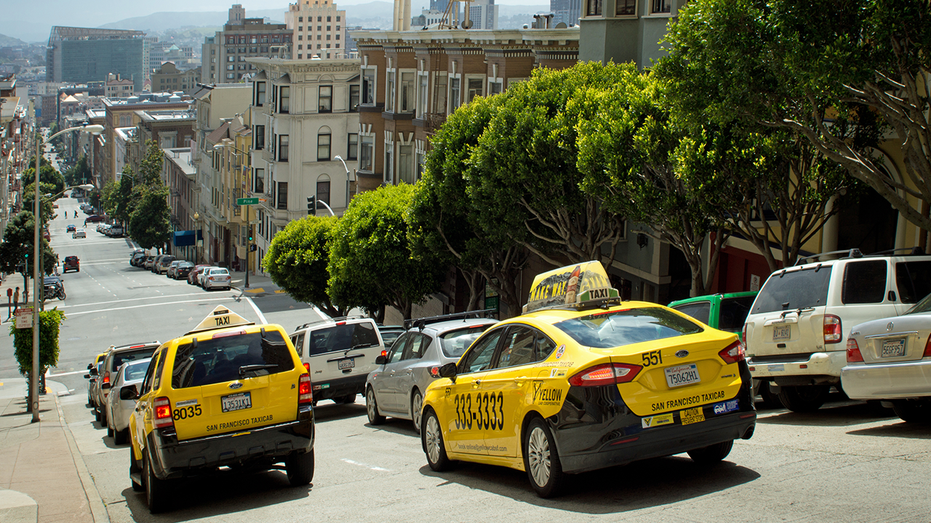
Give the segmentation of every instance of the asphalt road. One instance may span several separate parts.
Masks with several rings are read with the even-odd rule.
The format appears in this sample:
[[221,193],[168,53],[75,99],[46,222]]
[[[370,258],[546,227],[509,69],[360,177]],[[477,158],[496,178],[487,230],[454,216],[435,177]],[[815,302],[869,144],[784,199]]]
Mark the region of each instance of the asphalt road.
[[[353,405],[335,405],[326,400],[317,406],[316,474],[311,487],[290,488],[283,470],[249,474],[227,471],[177,484],[175,511],[156,516],[149,515],[142,494],[131,491],[128,475],[129,445],[116,446],[87,408],[84,369],[96,354],[110,345],[177,337],[220,303],[251,319],[281,323],[288,330],[315,317],[316,312],[279,294],[240,299],[238,292],[209,292],[128,266],[131,244],[90,231],[86,240],[74,240],[63,232],[68,222],[59,218],[52,223],[53,246],[61,256],[76,254],[82,259],[82,271],[65,276],[69,299],[57,303],[68,315],[61,334],[61,361],[50,377],[72,391],[61,398],[66,420],[113,522],[146,521],[421,521],[643,521],[684,522],[707,521],[928,521],[931,510],[928,482],[931,477],[931,428],[904,424],[890,412],[837,397],[817,413],[802,415],[780,409],[761,411],[754,438],[738,442],[724,463],[708,468],[696,465],[685,454],[574,476],[568,493],[559,499],[541,500],[534,495],[523,472],[464,463],[448,473],[431,472],[409,421],[391,420],[377,427],[367,425],[362,397]],[[0,337],[0,377],[16,375],[8,338]],[[62,211],[78,202],[59,201]]]

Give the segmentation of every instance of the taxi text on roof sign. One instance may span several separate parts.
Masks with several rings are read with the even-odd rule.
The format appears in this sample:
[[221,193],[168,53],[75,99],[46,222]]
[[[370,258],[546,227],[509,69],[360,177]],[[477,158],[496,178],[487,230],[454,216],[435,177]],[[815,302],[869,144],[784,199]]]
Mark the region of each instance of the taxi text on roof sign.
[[253,325],[255,323],[249,321],[225,307],[221,305],[218,306],[193,329],[186,334],[194,333],[222,328],[237,326]]
[[601,263],[597,261],[590,261],[563,267],[536,275],[533,281],[527,303],[523,309],[524,313],[547,307],[566,305],[576,305],[591,300],[611,298],[616,298],[620,295],[617,290],[611,287],[608,277]]

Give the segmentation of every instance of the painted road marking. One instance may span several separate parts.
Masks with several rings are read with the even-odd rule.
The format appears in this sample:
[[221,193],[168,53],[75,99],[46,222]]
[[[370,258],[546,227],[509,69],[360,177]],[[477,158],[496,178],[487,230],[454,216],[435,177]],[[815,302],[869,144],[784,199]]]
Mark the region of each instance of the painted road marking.
[[387,469],[358,462],[348,459],[344,458],[341,460],[347,463],[377,471],[391,471]]

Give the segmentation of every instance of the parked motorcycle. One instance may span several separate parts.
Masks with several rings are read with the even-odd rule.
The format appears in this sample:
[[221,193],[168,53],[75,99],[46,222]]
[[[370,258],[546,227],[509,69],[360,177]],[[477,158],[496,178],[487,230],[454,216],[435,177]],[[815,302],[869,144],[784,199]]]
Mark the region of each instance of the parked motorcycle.
[[46,278],[44,285],[44,299],[47,300],[58,298],[60,300],[66,300],[66,293],[63,282],[57,278]]

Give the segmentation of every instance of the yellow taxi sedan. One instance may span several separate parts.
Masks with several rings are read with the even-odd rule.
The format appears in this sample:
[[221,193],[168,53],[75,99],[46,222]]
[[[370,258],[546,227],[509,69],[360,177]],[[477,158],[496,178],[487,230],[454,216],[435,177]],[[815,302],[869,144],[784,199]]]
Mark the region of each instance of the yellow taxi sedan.
[[259,470],[271,468],[276,463],[284,462],[289,482],[294,486],[306,485],[312,480],[314,471],[314,418],[310,376],[280,325],[255,325],[220,305],[193,330],[160,346],[153,355],[140,389],[125,387],[119,391],[121,400],[139,399],[130,419],[131,459],[130,476],[134,490],[145,490],[147,503],[152,513],[170,508],[172,480],[213,471],[222,466]]
[[751,377],[736,335],[713,329],[665,306],[644,302],[621,302],[599,262],[587,262],[536,276],[523,315],[498,323],[477,339],[457,363],[446,364],[438,370],[441,377],[426,390],[423,405],[422,445],[431,469],[445,471],[454,459],[498,465],[526,471],[532,487],[542,498],[557,495],[568,475],[686,451],[695,462],[714,463],[727,457],[735,439],[750,439],[757,419],[751,396]]

